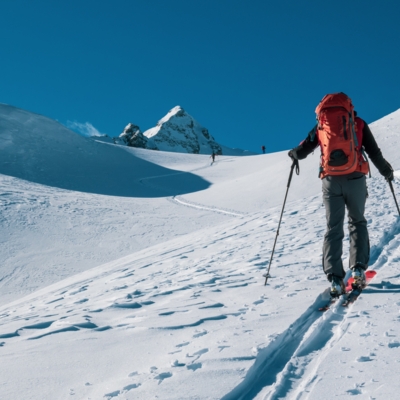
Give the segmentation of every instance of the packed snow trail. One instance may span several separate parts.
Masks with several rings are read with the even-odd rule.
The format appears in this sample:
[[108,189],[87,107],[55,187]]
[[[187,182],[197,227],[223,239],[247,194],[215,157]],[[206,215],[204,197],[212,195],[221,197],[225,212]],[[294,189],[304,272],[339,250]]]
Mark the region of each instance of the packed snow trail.
[[326,301],[327,295],[327,291],[319,296],[315,302],[310,306],[306,312],[285,331],[276,337],[268,347],[260,351],[255,362],[248,372],[243,382],[231,392],[222,398],[222,400],[230,400],[239,399],[248,400],[253,399],[267,386],[271,386],[277,381],[279,373],[286,367],[299,347],[305,335],[313,324],[321,317],[316,311],[316,307]]
[[173,196],[173,200],[179,204],[197,209],[211,211],[213,212],[225,214],[237,217],[243,217],[246,215],[244,214],[229,210],[225,210],[218,208],[214,208],[199,204],[195,204],[186,200],[185,200],[181,197]]
[[[284,398],[305,399],[318,378],[318,371],[329,353],[347,333],[350,325],[349,320],[349,310],[343,308],[339,300],[325,315],[317,311],[319,306],[326,303],[329,296],[329,289],[326,289],[309,309],[285,331],[281,334],[266,348],[259,353],[254,364],[249,370],[244,381],[222,399],[227,400],[235,399],[248,400],[256,398],[261,399],[275,400]],[[400,264],[400,218],[397,218],[390,228],[383,234],[379,244],[373,247],[371,260],[372,262],[371,269],[381,270],[387,263]],[[362,293],[362,297],[374,292],[374,286],[381,289],[382,285],[371,283]],[[400,295],[400,284],[392,290]],[[363,308],[362,300],[357,304],[358,308]]]
[[[234,210],[229,210],[205,205],[196,203],[189,201],[178,195],[176,190],[170,189],[175,185],[171,185],[171,178],[185,174],[187,172],[179,171],[161,175],[151,176],[144,178],[139,179],[138,182],[143,185],[148,186],[159,191],[163,191],[165,195],[171,197],[174,202],[180,205],[206,211],[209,211],[221,214],[225,214],[231,216],[239,217],[243,217],[246,213],[241,213]],[[189,172],[193,174],[208,167],[201,166],[190,170]],[[185,186],[186,191],[190,185],[190,179]],[[228,158],[224,161],[229,161],[230,158]]]

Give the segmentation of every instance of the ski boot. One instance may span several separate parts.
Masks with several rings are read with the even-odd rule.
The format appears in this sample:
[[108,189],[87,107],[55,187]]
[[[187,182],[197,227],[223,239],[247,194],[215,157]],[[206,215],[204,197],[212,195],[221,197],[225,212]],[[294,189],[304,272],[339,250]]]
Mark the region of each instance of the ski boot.
[[331,287],[330,294],[331,298],[337,298],[346,293],[345,285],[344,284],[343,279],[336,276],[332,276]]
[[354,280],[352,284],[353,291],[354,290],[361,290],[365,288],[366,284],[365,267],[363,264],[357,263],[357,264],[351,267],[352,272],[352,276]]

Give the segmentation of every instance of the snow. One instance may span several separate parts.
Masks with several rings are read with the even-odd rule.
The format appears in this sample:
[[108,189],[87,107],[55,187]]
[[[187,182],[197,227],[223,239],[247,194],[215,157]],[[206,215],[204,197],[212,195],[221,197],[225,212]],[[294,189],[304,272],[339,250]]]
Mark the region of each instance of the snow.
[[150,140],[149,148],[156,149],[163,151],[196,154],[209,154],[214,153],[221,154],[221,147],[209,133],[207,129],[202,126],[191,116],[184,110],[180,106],[176,106],[167,113],[162,119],[158,121],[157,126],[146,131],[142,134]]
[[[379,273],[353,306],[345,309],[338,304],[324,314],[316,310],[326,300],[328,284],[321,270],[321,250],[326,221],[321,199],[317,152],[300,163],[300,176],[293,175],[267,287],[262,276],[269,263],[291,164],[286,152],[247,157],[218,156],[212,166],[209,156],[162,152],[118,146],[81,137],[48,118],[0,104],[0,262],[0,399],[323,399],[328,398],[395,399],[400,388],[397,377],[400,360],[400,222],[392,194],[386,182],[373,167],[366,215],[369,224],[371,247],[371,267]],[[384,155],[396,170],[394,190],[400,200],[399,110],[370,125]],[[344,247],[344,260],[348,257],[347,241]]]

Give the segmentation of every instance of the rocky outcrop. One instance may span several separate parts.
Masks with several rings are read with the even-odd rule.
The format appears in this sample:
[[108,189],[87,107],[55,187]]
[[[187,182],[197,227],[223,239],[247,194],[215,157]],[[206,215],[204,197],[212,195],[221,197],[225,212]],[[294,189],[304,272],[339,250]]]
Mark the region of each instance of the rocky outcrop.
[[147,149],[149,148],[157,150],[153,143],[145,136],[143,134],[138,126],[131,123],[129,123],[124,129],[120,136],[118,138],[120,143],[126,144],[128,146]]

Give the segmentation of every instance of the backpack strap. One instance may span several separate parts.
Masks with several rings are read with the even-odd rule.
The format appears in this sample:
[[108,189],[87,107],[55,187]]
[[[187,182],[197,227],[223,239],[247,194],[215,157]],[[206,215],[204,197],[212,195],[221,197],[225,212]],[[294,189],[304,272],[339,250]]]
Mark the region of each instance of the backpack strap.
[[355,147],[358,148],[358,141],[357,136],[355,130],[355,123],[352,116],[352,113],[349,113],[349,118],[350,124],[352,131],[352,135],[353,133]]

